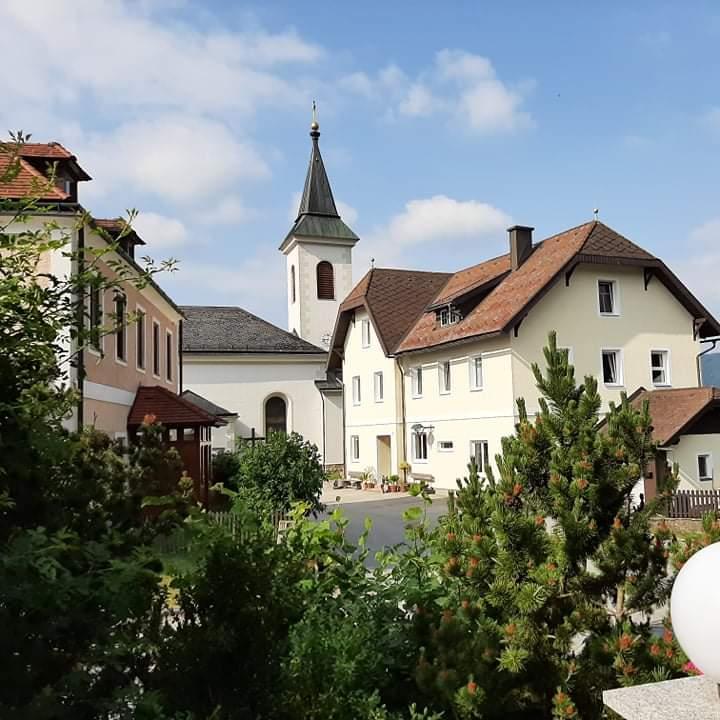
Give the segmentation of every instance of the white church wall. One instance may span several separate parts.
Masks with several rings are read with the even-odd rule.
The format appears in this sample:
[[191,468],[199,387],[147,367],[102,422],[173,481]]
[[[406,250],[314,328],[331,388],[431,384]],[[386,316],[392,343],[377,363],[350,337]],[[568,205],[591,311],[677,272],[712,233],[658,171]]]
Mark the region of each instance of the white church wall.
[[[287,431],[300,433],[305,439],[317,445],[322,453],[323,444],[321,395],[313,381],[325,378],[325,356],[315,357],[294,355],[286,356],[196,355],[185,353],[183,359],[183,389],[190,389],[211,401],[238,415],[234,429],[238,438],[250,437],[253,427],[258,436],[266,435],[264,408],[266,400],[273,396],[283,397],[287,404]],[[227,443],[227,429],[220,428],[213,439],[222,445]]]
[[343,448],[343,397],[342,392],[335,392],[324,395],[324,418],[325,450],[324,461],[326,465],[341,465],[344,463]]

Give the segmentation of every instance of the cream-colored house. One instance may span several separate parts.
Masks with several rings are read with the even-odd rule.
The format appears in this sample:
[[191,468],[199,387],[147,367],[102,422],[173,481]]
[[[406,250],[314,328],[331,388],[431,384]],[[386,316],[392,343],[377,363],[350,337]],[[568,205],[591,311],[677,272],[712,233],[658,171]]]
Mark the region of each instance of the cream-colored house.
[[[77,388],[81,399],[67,424],[71,429],[91,425],[115,437],[126,437],[128,415],[139,387],[157,385],[177,394],[180,380],[180,346],[182,315],[179,309],[154,281],[138,288],[131,282],[122,282],[122,292],[86,290],[86,323],[105,329],[115,324],[111,316],[138,317],[136,322],[124,324],[117,332],[100,337],[96,344],[81,349],[74,347],[68,332],[64,351],[74,354],[74,362],[62,364],[67,370],[64,382]],[[12,161],[17,171],[12,181],[0,183],[0,199],[11,201],[32,195],[43,209],[17,227],[17,230],[39,230],[48,223],[53,223],[57,239],[68,237],[67,246],[44,253],[37,270],[42,283],[44,274],[67,278],[74,270],[68,252],[78,255],[85,248],[87,262],[97,262],[97,267],[107,278],[138,277],[142,271],[135,259],[135,247],[146,243],[133,231],[127,232],[121,219],[103,220],[90,218],[78,201],[78,183],[90,180],[90,176],[80,167],[76,157],[60,144],[53,142],[6,146],[0,154],[0,174]],[[54,168],[54,184],[48,184],[50,166]],[[90,250],[103,251],[99,260]]]
[[559,345],[568,348],[577,376],[596,375],[604,405],[643,386],[655,389],[698,387],[697,358],[703,340],[720,334],[720,325],[662,261],[596,220],[533,244],[531,227],[509,228],[509,253],[449,275],[373,268],[342,303],[332,342],[330,368],[341,369],[345,391],[345,440],[348,471],[370,467],[380,476],[398,472],[404,460],[411,466],[411,475],[431,480],[439,488],[454,488],[456,479],[465,475],[470,457],[475,456],[482,473],[501,449],[501,438],[513,432],[517,417],[516,398],[524,397],[530,414],[538,409],[538,394],[531,368],[533,362],[543,365],[542,351],[550,331],[556,331]]

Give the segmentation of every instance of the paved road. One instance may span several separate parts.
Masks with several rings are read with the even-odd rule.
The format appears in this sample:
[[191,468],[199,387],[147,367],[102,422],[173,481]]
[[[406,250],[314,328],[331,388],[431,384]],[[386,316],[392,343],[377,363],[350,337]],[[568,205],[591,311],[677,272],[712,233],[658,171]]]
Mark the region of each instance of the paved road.
[[[370,517],[373,521],[373,525],[368,542],[368,546],[371,551],[368,560],[368,566],[374,566],[374,553],[380,549],[398,544],[404,541],[404,533],[403,512],[410,507],[422,505],[422,501],[416,498],[408,497],[404,497],[368,502],[362,502],[342,504],[341,508],[350,521],[347,533],[348,539],[354,543],[363,531],[365,518]],[[437,521],[438,517],[446,512],[447,502],[446,497],[436,497],[428,508],[428,517],[433,524]],[[327,514],[332,512],[336,506],[328,506]]]

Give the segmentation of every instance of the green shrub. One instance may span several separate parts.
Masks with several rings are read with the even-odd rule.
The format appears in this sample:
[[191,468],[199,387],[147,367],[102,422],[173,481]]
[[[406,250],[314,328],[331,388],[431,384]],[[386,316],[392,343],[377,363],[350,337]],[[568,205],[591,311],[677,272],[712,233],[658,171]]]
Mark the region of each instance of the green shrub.
[[265,442],[240,446],[238,453],[238,487],[257,487],[268,497],[276,510],[287,511],[292,503],[300,501],[309,504],[312,511],[320,508],[320,497],[325,476],[318,449],[315,445],[305,440],[298,434],[271,433]]

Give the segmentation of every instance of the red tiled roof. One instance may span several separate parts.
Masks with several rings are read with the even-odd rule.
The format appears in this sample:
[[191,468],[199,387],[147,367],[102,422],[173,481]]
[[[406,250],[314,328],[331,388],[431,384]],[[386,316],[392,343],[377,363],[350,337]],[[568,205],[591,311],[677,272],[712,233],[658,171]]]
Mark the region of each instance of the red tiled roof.
[[561,273],[583,262],[641,266],[651,269],[694,317],[704,319],[700,332],[701,336],[720,334],[720,325],[668,268],[658,259],[609,227],[597,221],[592,221],[553,236],[535,245],[529,257],[517,270],[510,272],[510,258],[508,254],[460,271],[451,277],[431,306],[451,302],[475,289],[487,287],[488,292],[458,323],[445,327],[440,327],[433,312],[424,313],[397,348],[398,353],[431,347],[472,337],[507,332],[523,317],[553,283]]
[[448,273],[438,273],[419,271],[372,268],[358,283],[341,304],[334,334],[332,347],[335,353],[342,352],[342,347],[352,311],[363,306],[371,317],[376,331],[386,353],[393,353],[405,334],[450,276]]
[[127,422],[128,426],[138,426],[142,424],[146,416],[155,416],[156,421],[164,425],[221,425],[226,423],[218,418],[209,414],[191,402],[161,386],[139,386],[134,401],[129,413]]
[[[114,239],[122,232],[126,230],[128,224],[126,220],[122,218],[113,218],[109,219],[99,218],[93,218],[93,221],[96,226],[104,230]],[[130,241],[136,245],[146,245],[145,241],[140,237],[131,226],[128,232],[127,230],[123,238]]]
[[[547,239],[535,246],[530,256],[516,271],[510,273],[458,323],[444,327],[439,326],[434,313],[424,313],[399,346],[398,351],[403,352],[455,341],[463,338],[502,332],[507,326],[545,287],[585,244],[595,224],[591,222]],[[454,288],[462,288],[482,282],[503,270],[509,270],[509,254],[462,271],[453,276],[441,293],[439,297],[452,297],[458,294]],[[456,279],[458,275],[465,276],[460,280]]]
[[711,387],[692,388],[661,389],[650,391],[641,388],[631,399],[631,404],[639,409],[644,400],[648,400],[653,430],[653,439],[658,445],[663,446],[673,443],[681,433],[711,405],[720,406],[720,389]]
[[[17,160],[18,165],[17,172],[9,182],[0,181],[0,199],[14,199],[32,196],[40,200],[47,200],[66,201],[71,197],[58,187],[48,183],[47,178],[20,156]],[[0,147],[0,177],[4,175],[9,169],[13,160],[8,154],[4,154]]]
[[51,159],[75,159],[74,155],[58,142],[53,141],[48,143],[32,143],[28,142],[21,145],[19,154],[24,157],[33,157]]

